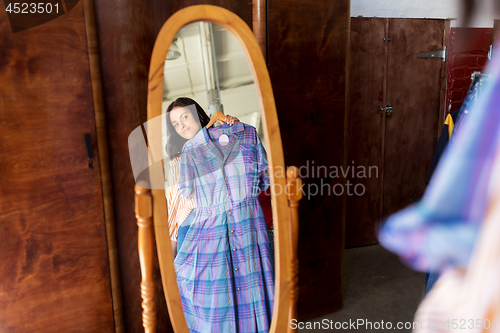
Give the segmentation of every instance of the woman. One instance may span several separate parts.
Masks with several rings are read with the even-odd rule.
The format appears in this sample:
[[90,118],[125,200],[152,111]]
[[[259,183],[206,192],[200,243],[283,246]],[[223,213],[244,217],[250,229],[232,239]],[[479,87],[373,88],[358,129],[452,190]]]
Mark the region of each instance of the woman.
[[[195,205],[193,198],[187,199],[178,194],[178,182],[180,157],[183,146],[190,139],[203,127],[209,123],[210,119],[199,104],[192,99],[184,97],[179,97],[168,106],[167,111],[167,119],[166,123],[167,129],[167,141],[166,150],[170,160],[169,163],[170,167],[169,174],[167,205],[168,213],[168,222],[173,253],[175,258],[177,251],[177,244],[179,239],[181,245],[184,234],[187,228],[181,228],[182,223],[186,220]],[[225,122],[231,126],[239,119],[226,114]],[[194,116],[190,110],[197,110]]]

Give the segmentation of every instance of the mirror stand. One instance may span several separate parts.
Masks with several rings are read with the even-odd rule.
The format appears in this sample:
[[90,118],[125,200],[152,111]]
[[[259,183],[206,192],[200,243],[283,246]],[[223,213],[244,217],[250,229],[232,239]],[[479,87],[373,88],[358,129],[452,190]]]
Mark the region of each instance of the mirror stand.
[[[142,317],[145,333],[156,333],[157,316],[154,293],[155,288],[153,276],[153,230],[152,226],[153,220],[153,207],[150,187],[147,182],[142,181],[135,185],[135,211],[138,228],[138,248],[142,279],[141,284],[141,296],[143,300],[142,305],[143,310]],[[298,210],[299,202],[302,198],[302,194],[301,190],[302,184],[297,167],[293,166],[287,169],[287,194],[289,203],[291,231],[291,275],[290,294],[289,317],[289,322],[296,317],[296,304],[298,297],[298,259],[297,254],[299,227]],[[287,332],[294,332],[297,330],[291,328],[291,325],[287,325]]]
[[274,302],[269,332],[292,332],[290,320],[296,318],[298,266],[297,253],[298,231],[298,202],[302,196],[301,182],[297,167],[285,168],[282,143],[272,88],[266,64],[260,48],[251,30],[241,18],[226,9],[209,5],[197,5],[182,9],[170,17],[159,32],[152,54],[148,87],[148,124],[147,128],[149,168],[149,183],[137,183],[136,188],[136,213],[139,229],[139,254],[142,274],[141,293],[143,300],[143,325],[146,332],[155,332],[157,319],[154,301],[154,283],[152,274],[153,254],[153,223],[162,282],[172,326],[176,333],[189,333],[184,313],[175,270],[168,221],[167,202],[165,190],[165,170],[158,157],[163,155],[165,147],[161,144],[162,132],[160,121],[155,125],[152,119],[161,119],[164,88],[164,71],[168,50],[178,31],[187,24],[203,21],[219,25],[233,34],[243,50],[255,84],[268,162],[272,212],[274,228],[275,259]]

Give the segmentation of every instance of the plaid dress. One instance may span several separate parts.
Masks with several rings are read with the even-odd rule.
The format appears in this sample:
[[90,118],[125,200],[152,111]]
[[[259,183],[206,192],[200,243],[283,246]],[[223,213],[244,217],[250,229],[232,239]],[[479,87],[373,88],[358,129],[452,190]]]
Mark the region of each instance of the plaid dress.
[[[185,144],[181,156],[179,180],[179,193],[188,198],[193,195],[196,205],[188,218],[190,226],[174,262],[185,317],[191,332],[269,332],[274,300],[274,271],[265,219],[258,198],[259,190],[265,190],[269,185],[268,165],[265,151],[254,127],[238,122],[231,126],[225,125],[207,130],[204,126],[196,135]],[[218,141],[224,133],[230,141],[225,145]]]

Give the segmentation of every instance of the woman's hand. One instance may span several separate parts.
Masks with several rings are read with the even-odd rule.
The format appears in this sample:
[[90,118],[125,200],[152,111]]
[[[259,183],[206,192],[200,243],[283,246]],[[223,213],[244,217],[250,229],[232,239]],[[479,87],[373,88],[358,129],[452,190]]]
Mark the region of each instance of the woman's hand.
[[[232,126],[234,123],[235,122],[239,122],[239,119],[235,117],[229,115],[225,115],[225,121],[228,125]],[[218,122],[222,124],[221,121],[216,121]]]

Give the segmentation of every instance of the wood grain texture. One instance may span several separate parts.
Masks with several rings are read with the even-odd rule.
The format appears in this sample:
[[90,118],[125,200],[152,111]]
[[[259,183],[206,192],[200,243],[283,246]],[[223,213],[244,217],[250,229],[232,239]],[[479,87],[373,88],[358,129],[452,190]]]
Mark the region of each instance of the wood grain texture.
[[392,116],[386,118],[385,144],[384,191],[384,203],[383,216],[386,216],[410,204],[410,199],[423,195],[425,188],[425,182],[437,140],[438,123],[440,110],[442,75],[441,67],[444,65],[442,59],[427,59],[417,58],[417,53],[443,50],[445,20],[399,19],[389,19],[389,35],[390,39],[388,61],[387,103],[393,106],[394,112]]
[[[283,147],[287,165],[295,165],[304,170],[300,175],[306,192],[299,208],[300,222],[300,237],[298,249],[299,267],[299,283],[298,318],[302,320],[337,310],[342,306],[342,294],[341,287],[343,239],[342,206],[342,197],[326,193],[314,195],[314,189],[318,189],[325,185],[331,188],[338,183],[342,185],[345,180],[322,175],[318,177],[311,174],[313,162],[315,166],[342,166],[344,161],[344,150],[346,63],[348,43],[349,2],[345,0],[330,2],[316,0],[310,1],[268,0],[268,66],[274,91],[283,143]],[[303,172],[309,164],[309,177]]]
[[346,210],[345,243],[346,248],[377,243],[375,232],[375,225],[380,219],[380,205],[382,198],[382,184],[380,175],[382,171],[382,137],[385,112],[381,113],[380,108],[385,106],[384,102],[384,76],[387,69],[387,43],[384,39],[386,31],[386,18],[351,18],[350,33],[350,52],[348,104],[349,116],[347,124],[347,162],[346,167],[354,168],[355,173],[349,172],[348,180],[356,186],[360,184],[356,191],[363,195],[355,195],[346,196]]
[[103,201],[106,230],[106,234],[111,282],[113,306],[115,329],[116,333],[124,333],[123,318],[123,308],[122,293],[118,257],[118,249],[116,239],[116,231],[111,176],[108,139],[105,114],[101,67],[98,42],[98,38],[95,14],[95,5],[93,0],[83,0],[85,22],[92,87],[92,93],[95,119],[97,140],[97,145],[99,157],[101,182]]
[[[133,187],[135,183],[131,168],[127,143],[129,134],[136,128],[146,121],[148,73],[154,42],[161,27],[172,14],[184,7],[200,3],[214,4],[230,10],[238,15],[250,26],[252,25],[252,2],[224,0],[203,1],[197,0],[169,1],[155,0],[125,1],[100,0],[95,3],[102,71],[104,98],[109,141],[109,151],[113,190],[119,263],[122,283],[124,324],[126,332],[137,332],[142,331],[140,285],[141,278],[137,248],[137,231],[133,209],[134,203]],[[157,296],[156,301],[158,316],[158,332],[172,332],[159,273],[157,257],[154,261],[155,268],[154,273]]]
[[83,6],[80,2],[76,7],[58,19],[16,34],[12,33],[6,15],[0,17],[0,87],[0,150],[0,233],[3,239],[0,246],[0,332],[31,332],[35,330],[46,332],[114,332],[109,268],[100,180],[100,166],[97,158],[93,159],[93,169],[88,169],[84,134],[89,133],[94,144],[93,151],[97,157],[95,125]]
[[[423,194],[425,187],[425,179],[439,132],[439,122],[443,120],[444,110],[447,66],[439,59],[417,59],[416,54],[423,52],[442,50],[449,37],[449,21],[441,20],[424,20],[373,18],[351,18],[351,51],[349,109],[349,124],[348,161],[358,160],[367,167],[376,166],[378,177],[372,176],[362,182],[367,184],[367,196],[347,198],[346,239],[346,248],[377,243],[375,228],[381,218],[402,208],[409,204],[409,200]],[[380,106],[391,105],[395,112],[389,116],[384,113],[380,114]],[[374,121],[374,117],[378,112],[380,121]]]
[[256,39],[261,49],[266,60],[267,58],[267,4],[266,0],[253,0],[253,31]]
[[[233,33],[245,53],[255,84],[260,107],[263,130],[267,149],[271,188],[285,189],[286,184],[283,153],[280,133],[272,89],[269,76],[262,53],[249,27],[234,14],[219,7],[200,5],[183,9],[172,16],[162,28],[155,43],[151,62],[148,98],[148,119],[152,119],[161,115],[161,106],[163,98],[163,68],[168,48],[178,30],[186,24],[198,21],[207,21],[220,25]],[[275,240],[275,300],[270,332],[283,332],[289,328],[291,275],[291,240],[290,221],[288,201],[285,191],[271,191]],[[172,324],[176,332],[189,332],[183,313],[175,275],[167,222],[166,198],[164,189],[153,189],[154,214],[155,232],[163,284],[166,291],[166,298]],[[156,162],[150,169],[150,175],[151,183],[155,183],[157,177],[164,183],[163,171],[158,169],[161,164]],[[148,128],[148,138],[156,137],[161,138],[160,129]]]
[[[130,162],[128,143],[128,137],[132,131],[146,121],[147,87],[149,64],[155,38],[162,25],[171,13],[168,1],[112,1],[104,0],[95,2],[103,83],[104,103],[108,133],[110,165],[114,200],[119,267],[122,286],[123,310],[125,332],[139,332],[143,331],[140,284],[141,280],[138,251],[137,252],[138,233],[134,211],[134,187],[135,183]],[[159,275],[158,262],[154,257],[157,294],[158,330],[164,332],[173,332],[169,320]]]

